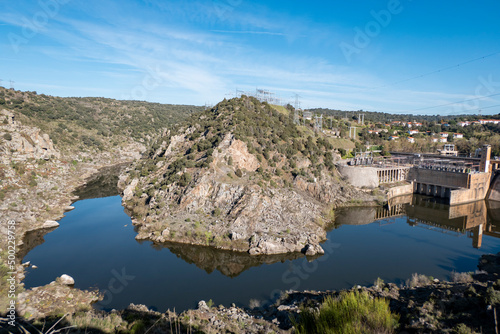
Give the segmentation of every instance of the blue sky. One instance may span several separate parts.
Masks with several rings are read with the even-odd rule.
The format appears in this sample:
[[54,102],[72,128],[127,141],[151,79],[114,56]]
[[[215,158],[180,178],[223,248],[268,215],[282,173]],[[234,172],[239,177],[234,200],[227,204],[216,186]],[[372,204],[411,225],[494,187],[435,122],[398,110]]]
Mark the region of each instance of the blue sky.
[[437,114],[446,115],[481,112],[486,115],[500,112],[500,78],[500,1],[423,1],[409,0],[369,1],[263,1],[229,0],[197,1],[124,0],[118,1],[74,0],[4,1],[0,2],[0,78],[3,86],[8,87],[13,79],[15,88],[59,96],[101,96],[120,99],[135,99],[166,103],[202,105],[206,103],[214,104],[235,94],[236,89],[252,92],[258,87],[274,92],[285,101],[293,101],[293,94],[300,94],[303,108],[326,107],[347,110],[365,110],[398,113]]

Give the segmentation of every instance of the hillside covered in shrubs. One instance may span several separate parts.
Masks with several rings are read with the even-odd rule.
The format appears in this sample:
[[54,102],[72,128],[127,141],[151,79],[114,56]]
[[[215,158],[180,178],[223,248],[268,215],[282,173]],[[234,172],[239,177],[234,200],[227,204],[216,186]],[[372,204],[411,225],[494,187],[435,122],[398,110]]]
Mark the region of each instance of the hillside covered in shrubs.
[[83,150],[90,148],[105,150],[109,145],[116,146],[123,142],[132,140],[138,142],[146,143],[148,139],[159,136],[164,130],[186,119],[192,113],[201,111],[202,107],[183,105],[173,105],[135,101],[121,101],[107,98],[91,97],[79,98],[75,97],[63,98],[28,92],[17,91],[0,87],[0,108],[16,113],[24,125],[36,126],[49,135],[53,142],[60,149],[69,148],[73,153],[76,149]]

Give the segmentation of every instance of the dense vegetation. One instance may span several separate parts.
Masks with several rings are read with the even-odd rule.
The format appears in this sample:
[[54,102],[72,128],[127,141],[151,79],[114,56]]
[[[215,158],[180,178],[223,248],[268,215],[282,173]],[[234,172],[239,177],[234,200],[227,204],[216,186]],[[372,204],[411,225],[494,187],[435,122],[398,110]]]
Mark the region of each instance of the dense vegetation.
[[27,117],[22,120],[24,124],[40,127],[42,131],[47,132],[55,143],[65,146],[79,143],[86,147],[92,147],[102,148],[103,144],[109,142],[113,143],[114,136],[131,138],[137,141],[142,141],[149,136],[158,136],[161,130],[185,119],[194,112],[201,111],[202,107],[183,105],[173,105],[135,101],[121,101],[105,98],[78,98],[74,97],[64,98],[49,96],[32,92],[22,92],[0,87],[0,108],[17,111]]

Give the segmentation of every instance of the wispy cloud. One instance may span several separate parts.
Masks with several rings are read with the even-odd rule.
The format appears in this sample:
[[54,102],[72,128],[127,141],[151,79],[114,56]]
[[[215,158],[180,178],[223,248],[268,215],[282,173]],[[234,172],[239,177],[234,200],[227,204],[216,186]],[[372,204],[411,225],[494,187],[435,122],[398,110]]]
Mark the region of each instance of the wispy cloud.
[[212,30],[210,31],[218,33],[237,34],[247,34],[264,35],[281,36],[285,36],[285,34],[283,33],[274,32],[262,31],[238,31],[218,30]]

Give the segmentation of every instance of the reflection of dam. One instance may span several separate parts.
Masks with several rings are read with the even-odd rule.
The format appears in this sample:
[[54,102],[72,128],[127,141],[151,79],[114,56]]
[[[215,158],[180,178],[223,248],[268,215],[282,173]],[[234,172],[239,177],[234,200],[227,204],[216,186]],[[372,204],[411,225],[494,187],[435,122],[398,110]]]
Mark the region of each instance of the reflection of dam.
[[397,218],[405,217],[407,224],[445,233],[464,234],[473,239],[473,247],[477,248],[481,247],[483,234],[500,239],[500,202],[493,201],[489,202],[479,201],[451,206],[437,202],[431,197],[416,195],[407,195],[394,198],[389,201],[388,206],[382,207],[369,207],[341,210],[335,221],[335,225],[362,225],[369,224],[375,221],[389,223]]
[[387,207],[376,208],[374,215],[375,221],[388,219],[394,217],[399,217],[406,216],[408,225],[417,226],[434,229],[446,233],[453,232],[466,234],[473,239],[473,247],[480,248],[483,234],[495,237],[500,237],[500,207],[494,210],[490,209],[490,215],[488,215],[488,209],[485,201],[480,201],[452,206],[447,205],[433,201],[426,197],[410,195],[392,199]]

